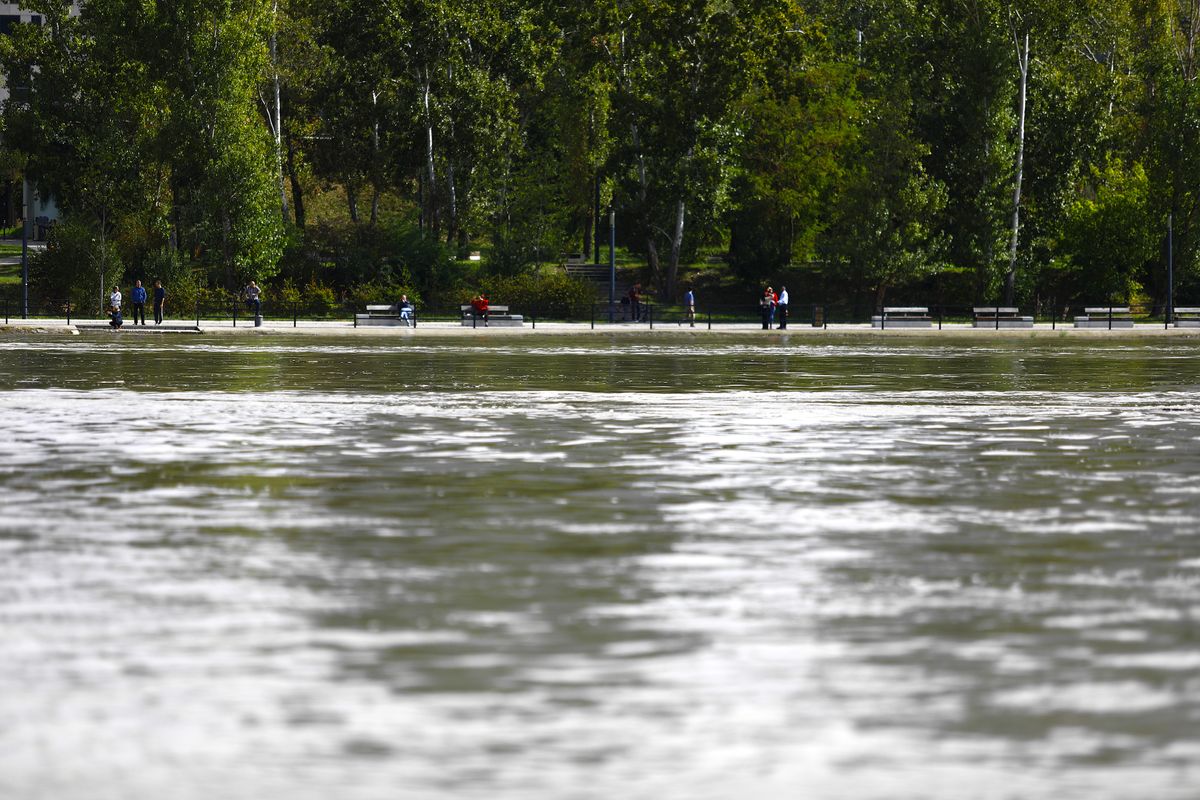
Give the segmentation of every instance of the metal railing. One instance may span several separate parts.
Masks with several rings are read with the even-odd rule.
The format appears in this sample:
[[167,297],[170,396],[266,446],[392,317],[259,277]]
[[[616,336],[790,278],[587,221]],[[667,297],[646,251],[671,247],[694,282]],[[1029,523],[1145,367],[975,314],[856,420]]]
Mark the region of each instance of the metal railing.
[[[926,309],[924,314],[909,312],[908,319],[887,310],[900,307],[900,303],[878,307],[816,302],[790,303],[785,318],[782,309],[777,309],[773,317],[751,302],[740,304],[698,304],[693,313],[683,306],[653,302],[634,304],[599,302],[569,310],[509,307],[535,329],[539,322],[586,323],[592,329],[608,327],[618,328],[695,327],[709,330],[753,326],[776,331],[788,327],[870,326],[880,329],[921,326],[936,329],[969,327],[1001,329],[1032,325],[1054,329],[1064,326],[1107,330],[1152,325],[1200,328],[1200,302],[1194,308],[1178,302],[1170,311],[1161,305],[1102,303],[1061,303],[1046,301],[1034,308],[976,313],[976,309],[997,309],[997,305],[907,305],[903,307]],[[364,304],[347,302],[306,302],[263,299],[258,311],[275,325],[290,322],[292,328],[306,322],[340,322],[357,327],[365,310]],[[198,328],[206,323],[240,327],[254,324],[254,310],[243,299],[217,297],[197,301],[185,310],[168,298],[166,320],[177,324],[184,319]],[[97,315],[95,303],[79,306],[64,298],[29,296],[27,319],[60,320],[68,325],[79,319],[107,319],[107,312]],[[455,306],[413,308],[410,319],[412,326],[435,323],[482,325],[483,317]],[[5,324],[25,316],[19,291],[2,291],[0,297]]]

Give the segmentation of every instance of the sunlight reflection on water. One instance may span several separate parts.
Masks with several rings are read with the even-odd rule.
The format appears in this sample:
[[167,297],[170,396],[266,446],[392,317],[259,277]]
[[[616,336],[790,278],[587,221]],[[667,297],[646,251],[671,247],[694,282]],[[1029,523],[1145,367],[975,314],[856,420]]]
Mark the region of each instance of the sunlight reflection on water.
[[[0,355],[0,502],[0,795],[28,798],[724,797],[1191,797],[1200,751],[1197,657],[1190,630],[1200,604],[1200,559],[1196,559],[1198,404],[1174,348],[1063,354],[992,346],[927,357],[912,347],[787,348],[648,344],[620,356],[621,373],[602,377],[593,345],[504,349],[264,346],[244,354],[227,345],[71,347],[5,343]],[[1088,386],[1094,358],[1125,358],[1116,390]],[[991,374],[996,360],[1027,359],[1034,386]],[[230,363],[248,367],[249,384],[227,374]],[[317,357],[307,373],[292,361],[297,352]],[[942,371],[933,389],[912,377]]]

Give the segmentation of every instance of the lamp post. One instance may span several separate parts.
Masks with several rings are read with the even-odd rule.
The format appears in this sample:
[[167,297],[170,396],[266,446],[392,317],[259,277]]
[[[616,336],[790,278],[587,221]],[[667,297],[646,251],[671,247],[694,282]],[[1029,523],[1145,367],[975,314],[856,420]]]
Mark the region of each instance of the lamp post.
[[1166,321],[1169,325],[1173,320],[1173,214],[1169,212],[1168,219],[1168,275],[1167,298]]
[[30,215],[32,204],[30,183],[27,176],[23,176],[22,199],[23,210],[22,217],[22,301],[21,305],[22,311],[22,319],[27,319],[29,312],[29,275],[28,252],[28,242],[30,234]]
[[614,321],[615,287],[615,209],[611,204],[608,209],[609,223],[609,255],[610,277],[609,312],[609,320],[610,326]]

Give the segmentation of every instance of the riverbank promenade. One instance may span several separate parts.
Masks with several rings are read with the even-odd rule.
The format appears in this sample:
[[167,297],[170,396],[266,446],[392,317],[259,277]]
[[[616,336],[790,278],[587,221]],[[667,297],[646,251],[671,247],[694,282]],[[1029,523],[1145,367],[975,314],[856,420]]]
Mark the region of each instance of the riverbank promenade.
[[1041,339],[1053,337],[1114,338],[1170,337],[1200,338],[1200,328],[1165,327],[1160,323],[1146,323],[1127,328],[1075,328],[1069,323],[1039,323],[1027,329],[1005,329],[977,328],[965,323],[947,323],[939,327],[908,329],[877,329],[868,324],[831,324],[827,326],[793,325],[785,329],[762,330],[758,323],[697,323],[695,327],[669,322],[650,325],[643,323],[537,322],[520,328],[479,326],[474,328],[449,321],[420,322],[416,327],[392,326],[356,326],[350,320],[264,320],[262,327],[255,327],[251,320],[203,319],[197,320],[169,320],[162,325],[133,326],[127,323],[119,330],[113,330],[106,319],[75,319],[69,323],[61,319],[12,319],[0,327],[0,334],[151,336],[176,335],[265,336],[277,335],[338,336],[372,338],[501,338],[543,335],[593,335],[610,336],[643,335],[680,336],[735,335],[751,338],[803,337],[816,338],[853,336],[866,338]]

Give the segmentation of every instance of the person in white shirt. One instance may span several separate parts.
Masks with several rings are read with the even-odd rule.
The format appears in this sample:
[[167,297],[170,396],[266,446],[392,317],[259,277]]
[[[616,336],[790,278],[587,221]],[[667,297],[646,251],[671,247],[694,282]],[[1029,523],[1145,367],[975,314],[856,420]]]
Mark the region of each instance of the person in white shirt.
[[785,286],[781,286],[777,304],[777,311],[779,323],[777,329],[787,329],[787,320],[789,296]]
[[114,328],[120,328],[123,323],[121,312],[122,296],[118,286],[114,286],[110,295],[110,326]]

